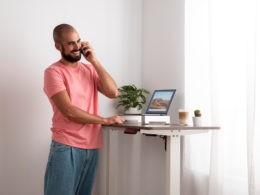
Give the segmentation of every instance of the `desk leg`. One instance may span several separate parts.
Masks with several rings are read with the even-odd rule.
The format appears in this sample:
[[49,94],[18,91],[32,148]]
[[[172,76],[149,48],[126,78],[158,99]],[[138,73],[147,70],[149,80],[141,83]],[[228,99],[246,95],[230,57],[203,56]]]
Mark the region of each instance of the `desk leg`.
[[118,183],[118,141],[119,140],[118,135],[119,137],[118,131],[112,130],[110,130],[109,133],[109,138],[107,154],[107,178],[106,195],[117,195]]
[[166,165],[166,195],[180,195],[180,136],[167,136],[167,146]]

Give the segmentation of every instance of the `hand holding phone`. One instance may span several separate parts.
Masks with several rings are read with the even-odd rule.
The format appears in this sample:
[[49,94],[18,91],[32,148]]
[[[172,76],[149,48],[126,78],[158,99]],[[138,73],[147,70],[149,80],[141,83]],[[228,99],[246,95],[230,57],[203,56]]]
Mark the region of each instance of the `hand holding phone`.
[[86,50],[88,49],[86,48],[81,48],[80,52],[86,57],[90,54],[90,52]]
[[89,42],[87,42],[83,41],[82,43],[81,41],[81,49],[80,50],[84,57],[88,57],[91,53],[93,56],[93,50]]

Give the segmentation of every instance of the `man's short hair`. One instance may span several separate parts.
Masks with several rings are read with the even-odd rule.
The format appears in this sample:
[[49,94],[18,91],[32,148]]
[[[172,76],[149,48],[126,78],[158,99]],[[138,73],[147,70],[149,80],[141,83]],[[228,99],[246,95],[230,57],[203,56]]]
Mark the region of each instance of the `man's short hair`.
[[68,24],[64,24],[66,23],[58,25],[54,28],[53,32],[53,36],[54,42],[56,42],[60,43],[62,40],[62,34],[64,33],[76,31],[74,30],[76,29],[72,26]]

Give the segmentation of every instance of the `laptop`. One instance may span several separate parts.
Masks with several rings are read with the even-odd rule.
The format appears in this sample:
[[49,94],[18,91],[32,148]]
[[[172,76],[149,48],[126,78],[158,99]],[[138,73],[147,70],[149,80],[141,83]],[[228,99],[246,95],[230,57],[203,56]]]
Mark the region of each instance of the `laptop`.
[[153,95],[152,95],[148,105],[146,111],[144,115],[167,115],[169,109],[174,96],[176,92],[176,89],[165,89],[161,90],[154,90]]

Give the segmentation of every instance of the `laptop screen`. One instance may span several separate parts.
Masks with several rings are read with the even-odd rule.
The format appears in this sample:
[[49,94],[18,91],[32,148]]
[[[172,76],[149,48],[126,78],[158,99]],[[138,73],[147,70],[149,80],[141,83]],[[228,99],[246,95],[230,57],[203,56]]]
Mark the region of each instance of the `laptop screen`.
[[149,103],[145,114],[167,114],[172,101],[174,95],[176,91],[176,89],[169,89],[165,90],[156,90],[154,91]]

